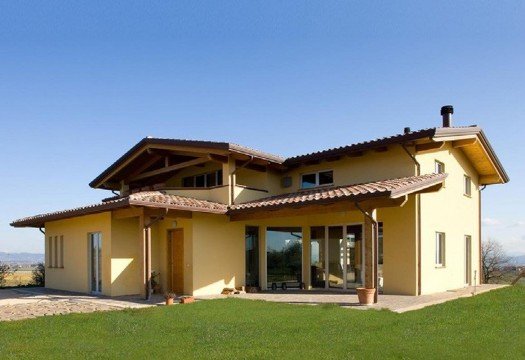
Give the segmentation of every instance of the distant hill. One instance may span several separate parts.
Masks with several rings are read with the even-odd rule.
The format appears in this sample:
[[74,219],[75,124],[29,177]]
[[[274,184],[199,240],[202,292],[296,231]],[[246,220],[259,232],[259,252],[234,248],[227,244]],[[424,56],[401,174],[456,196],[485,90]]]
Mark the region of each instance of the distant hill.
[[0,262],[8,263],[23,264],[32,264],[44,261],[44,254],[34,253],[27,253],[23,252],[19,253],[12,253],[0,252]]
[[512,257],[510,261],[509,262],[510,264],[520,266],[525,266],[525,255],[519,255],[521,256],[516,256]]

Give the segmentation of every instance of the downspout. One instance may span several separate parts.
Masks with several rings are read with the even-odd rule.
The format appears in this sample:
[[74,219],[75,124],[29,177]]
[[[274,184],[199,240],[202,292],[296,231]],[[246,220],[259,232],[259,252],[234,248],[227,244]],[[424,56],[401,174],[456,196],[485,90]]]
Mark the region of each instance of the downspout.
[[39,231],[43,234],[45,235],[45,231],[41,229],[43,229],[43,227],[39,227]]
[[[417,224],[416,235],[416,240],[418,249],[417,252],[417,295],[421,295],[421,234],[421,203],[420,194],[415,194],[416,198],[416,210],[417,214],[416,215],[417,219],[416,220]],[[405,144],[401,144],[402,147],[414,163],[416,167],[416,176],[420,176],[421,170],[421,166],[417,159],[407,148]]]
[[235,201],[234,199],[235,193],[235,185],[232,180],[233,179],[233,175],[235,175],[238,169],[244,168],[252,162],[253,162],[254,158],[254,156],[250,155],[250,159],[248,160],[240,166],[235,168],[231,173],[230,171],[230,191],[231,201],[231,205],[233,205]]
[[362,209],[358,202],[355,203],[356,208],[366,217],[371,221],[373,227],[374,239],[373,265],[374,273],[373,283],[376,290],[374,293],[374,303],[378,303],[378,290],[379,292],[378,283],[378,223],[369,213]]
[[481,224],[482,210],[481,205],[482,207],[481,197],[482,193],[481,192],[485,189],[487,185],[483,185],[479,190],[478,199],[478,223],[479,245],[478,251],[479,255],[479,280],[481,285],[484,281],[484,277],[482,269],[482,228]]
[[157,217],[152,220],[147,224],[144,225],[145,246],[146,264],[146,269],[145,267],[146,275],[146,300],[151,300],[151,272],[152,274],[151,267],[151,226],[164,218],[168,213],[169,209],[167,207],[165,210],[165,214]]

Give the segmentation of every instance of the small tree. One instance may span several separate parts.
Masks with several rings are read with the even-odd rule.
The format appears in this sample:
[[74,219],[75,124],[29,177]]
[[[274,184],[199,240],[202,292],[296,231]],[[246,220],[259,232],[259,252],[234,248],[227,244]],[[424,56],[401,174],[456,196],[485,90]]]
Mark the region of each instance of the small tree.
[[33,284],[37,286],[44,286],[45,284],[45,268],[44,263],[38,263],[34,270],[32,272],[32,276]]
[[6,279],[12,272],[10,266],[7,264],[0,263],[0,287],[1,287],[5,286],[6,280]]
[[485,283],[491,283],[497,282],[503,278],[504,274],[503,267],[510,259],[505,253],[502,245],[498,241],[489,238],[488,240],[482,243],[481,256],[482,265],[483,277]]

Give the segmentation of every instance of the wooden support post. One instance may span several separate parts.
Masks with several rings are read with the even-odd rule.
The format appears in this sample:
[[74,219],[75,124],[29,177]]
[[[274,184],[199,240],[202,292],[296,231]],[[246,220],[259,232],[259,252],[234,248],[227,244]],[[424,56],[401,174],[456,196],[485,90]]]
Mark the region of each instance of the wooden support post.
[[152,267],[151,250],[151,227],[147,227],[145,230],[146,238],[146,299],[150,300],[151,290],[152,289],[151,282]]
[[373,288],[376,290],[374,296],[374,303],[377,303],[378,297],[377,265],[378,261],[378,239],[377,216],[377,212],[375,209],[367,212],[364,216],[364,235],[365,257],[365,288],[371,289]]
[[146,263],[146,235],[144,215],[142,213],[139,217],[139,237],[142,261],[141,260],[142,287],[143,291],[142,291],[145,298],[147,297],[147,292]]

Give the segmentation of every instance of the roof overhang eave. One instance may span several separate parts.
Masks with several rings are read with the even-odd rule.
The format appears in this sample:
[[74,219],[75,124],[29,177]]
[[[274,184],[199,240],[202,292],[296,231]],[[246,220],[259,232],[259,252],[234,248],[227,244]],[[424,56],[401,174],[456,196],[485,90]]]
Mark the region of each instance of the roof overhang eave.
[[[340,211],[350,211],[357,210],[356,203],[359,203],[362,208],[369,209],[393,207],[398,207],[403,206],[406,202],[408,195],[422,193],[435,192],[441,189],[448,174],[444,174],[441,178],[429,180],[425,182],[407,186],[400,190],[375,192],[373,193],[326,199],[314,199],[310,201],[299,203],[290,203],[268,206],[264,206],[240,209],[230,209],[227,214],[232,221],[236,221],[249,219],[251,216],[255,218],[267,218],[272,217],[284,212],[286,216],[294,216],[292,212],[296,211],[298,216],[305,210],[312,209],[315,207],[319,210],[327,210],[323,212]],[[340,203],[342,206],[335,206]],[[318,209],[320,207],[324,207],[324,209]],[[347,205],[346,209],[343,205]]]
[[506,183],[510,181],[509,177],[500,161],[486,136],[481,128],[477,126],[470,126],[472,127],[460,128],[437,128],[432,140],[437,141],[451,141],[472,138],[476,138],[479,142],[487,158],[492,165],[494,170],[494,174],[499,177],[499,181],[489,181],[486,183],[482,183],[481,185],[495,184],[500,183]]

